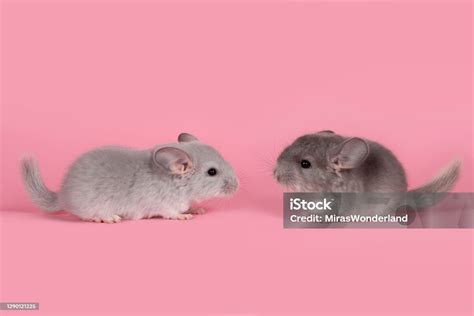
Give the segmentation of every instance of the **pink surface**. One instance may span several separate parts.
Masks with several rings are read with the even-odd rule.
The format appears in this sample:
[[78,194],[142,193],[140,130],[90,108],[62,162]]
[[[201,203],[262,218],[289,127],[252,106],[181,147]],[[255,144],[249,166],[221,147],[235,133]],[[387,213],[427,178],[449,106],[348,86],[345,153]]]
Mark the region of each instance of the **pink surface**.
[[[326,129],[380,141],[394,151],[405,166],[412,186],[423,184],[456,157],[464,160],[463,173],[455,191],[472,191],[472,11],[471,2],[289,3],[210,3],[96,2],[70,3],[2,1],[2,68],[1,301],[31,301],[41,303],[35,315],[100,314],[307,314],[420,314],[471,315],[473,292],[472,230],[283,230],[282,225],[282,190],[270,177],[271,166],[280,149],[300,134]],[[190,131],[219,149],[238,170],[243,186],[235,198],[211,204],[211,212],[188,222],[148,220],[111,225],[78,222],[72,215],[44,215],[33,206],[23,190],[18,171],[18,159],[27,152],[37,157],[47,185],[56,190],[69,163],[83,151],[103,144],[119,144],[142,148],[174,140],[180,131]]]

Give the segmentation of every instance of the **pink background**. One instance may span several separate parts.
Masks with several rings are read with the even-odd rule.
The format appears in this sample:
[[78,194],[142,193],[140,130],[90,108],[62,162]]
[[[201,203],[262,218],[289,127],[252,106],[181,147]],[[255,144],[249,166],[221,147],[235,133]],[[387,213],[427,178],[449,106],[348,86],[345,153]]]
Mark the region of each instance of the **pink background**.
[[[88,1],[74,3],[2,1],[2,62],[1,301],[39,301],[41,310],[33,314],[241,314],[335,314],[422,314],[471,315],[473,288],[472,230],[283,230],[282,225],[282,190],[269,175],[277,152],[299,135],[324,129],[377,140],[394,150],[406,168],[412,187],[427,181],[455,157],[463,158],[463,174],[455,191],[472,191],[472,8],[470,2],[444,2],[236,3],[183,3]],[[104,144],[119,144],[142,148],[174,140],[180,131],[189,131],[218,148],[238,170],[243,186],[235,198],[211,203],[210,212],[187,222],[148,220],[109,225],[80,222],[68,214],[47,215],[34,208],[23,190],[18,171],[18,160],[25,152],[37,156],[46,182],[56,190],[69,163],[82,152]]]

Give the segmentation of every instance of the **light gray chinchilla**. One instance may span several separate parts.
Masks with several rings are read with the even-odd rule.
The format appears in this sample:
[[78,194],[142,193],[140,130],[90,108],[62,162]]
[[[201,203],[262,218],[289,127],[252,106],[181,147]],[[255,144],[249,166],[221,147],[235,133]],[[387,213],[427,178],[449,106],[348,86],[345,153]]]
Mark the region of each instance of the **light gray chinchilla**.
[[201,142],[192,135],[183,132],[178,138],[178,143],[159,145],[149,150],[137,150],[121,147],[103,147],[85,153],[74,162],[66,174],[59,192],[53,192],[46,187],[41,178],[36,162],[30,158],[22,159],[21,169],[25,186],[33,202],[42,209],[49,212],[66,210],[87,221],[114,223],[124,219],[134,220],[159,216],[166,219],[191,219],[193,214],[202,212],[202,209],[192,209],[193,204],[210,198],[231,195],[238,189],[239,182],[232,168],[214,148]]

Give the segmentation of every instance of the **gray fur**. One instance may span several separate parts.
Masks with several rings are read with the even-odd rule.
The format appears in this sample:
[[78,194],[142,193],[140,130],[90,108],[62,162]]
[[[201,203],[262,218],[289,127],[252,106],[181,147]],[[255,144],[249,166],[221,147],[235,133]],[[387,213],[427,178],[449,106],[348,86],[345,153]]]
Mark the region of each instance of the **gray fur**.
[[435,178],[428,183],[420,187],[410,191],[411,196],[416,202],[418,209],[427,208],[439,202],[445,196],[442,194],[425,194],[428,193],[443,193],[449,191],[453,186],[459,177],[461,165],[460,161],[455,161],[445,169],[438,174]]
[[[179,137],[180,142],[166,145],[162,145],[146,150],[137,150],[121,147],[102,147],[83,154],[72,164],[65,177],[58,194],[48,190],[42,181],[36,163],[31,159],[24,159],[21,164],[25,186],[35,204],[47,211],[67,210],[85,220],[109,222],[116,222],[122,219],[139,219],[159,216],[170,219],[187,219],[192,216],[184,213],[189,211],[193,203],[234,193],[238,187],[238,180],[232,168],[215,149],[186,134]],[[217,175],[209,176],[207,172],[211,168],[217,169]],[[160,155],[160,159],[156,159],[156,155]]]
[[35,160],[31,158],[24,158],[22,161],[21,168],[22,176],[24,180],[25,187],[31,198],[35,204],[45,211],[52,212],[60,210],[60,207],[58,201],[58,195],[54,192],[50,191],[45,185],[41,177],[38,166]]
[[[330,131],[325,131],[302,136],[297,139],[281,153],[277,160],[277,164],[274,170],[274,175],[278,182],[296,191],[311,192],[407,192],[407,182],[404,169],[399,161],[391,151],[378,143],[365,139],[345,137]],[[460,163],[455,161],[446,171],[429,183],[410,192],[418,193],[425,192],[444,192],[450,190],[460,174]],[[307,169],[301,168],[300,164],[303,159],[311,162],[311,168]],[[344,142],[351,146],[343,146]],[[368,150],[365,154],[364,150]]]

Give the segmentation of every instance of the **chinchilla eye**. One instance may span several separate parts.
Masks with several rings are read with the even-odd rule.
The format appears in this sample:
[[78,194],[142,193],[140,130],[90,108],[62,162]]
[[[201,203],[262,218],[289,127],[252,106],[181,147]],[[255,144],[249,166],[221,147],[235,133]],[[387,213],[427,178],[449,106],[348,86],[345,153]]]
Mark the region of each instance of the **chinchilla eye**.
[[301,163],[300,162],[302,168],[306,169],[311,168],[311,163],[307,160],[302,160]]
[[210,168],[207,172],[209,176],[215,176],[217,174],[217,170],[214,168]]

